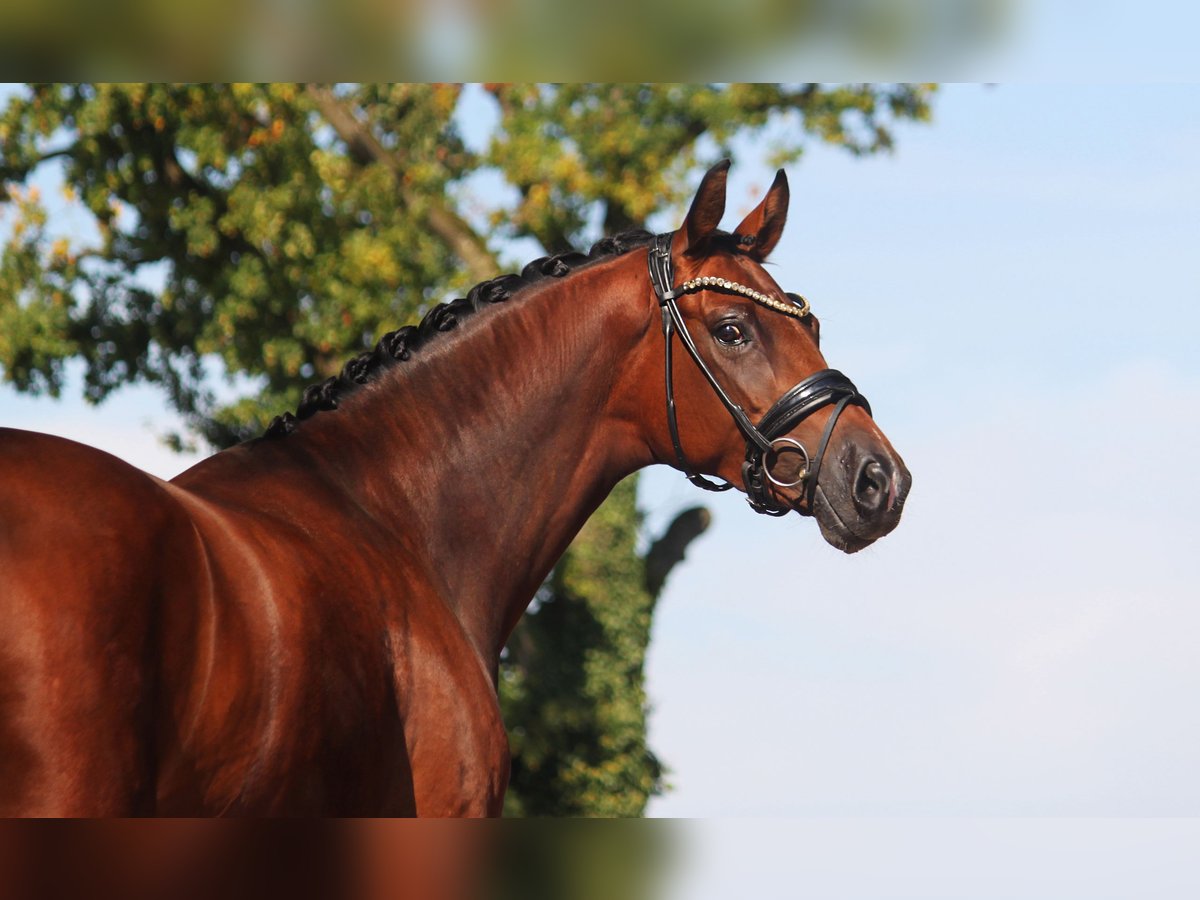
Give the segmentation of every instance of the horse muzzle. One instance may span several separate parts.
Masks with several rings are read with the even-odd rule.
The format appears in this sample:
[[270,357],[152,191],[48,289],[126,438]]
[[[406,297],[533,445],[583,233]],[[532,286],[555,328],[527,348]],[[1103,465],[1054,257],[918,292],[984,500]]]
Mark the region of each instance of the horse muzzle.
[[831,545],[847,553],[857,552],[889,533],[897,526],[912,483],[911,474],[897,454],[874,439],[849,437],[829,453],[832,457],[813,493],[807,510],[816,520],[823,536]]

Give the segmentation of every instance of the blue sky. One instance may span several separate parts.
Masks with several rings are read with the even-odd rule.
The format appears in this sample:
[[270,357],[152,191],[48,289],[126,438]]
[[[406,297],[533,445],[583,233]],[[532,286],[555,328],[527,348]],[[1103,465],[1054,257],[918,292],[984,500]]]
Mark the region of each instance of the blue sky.
[[[853,161],[816,147],[793,173],[792,217],[776,259],[779,281],[808,295],[822,320],[825,355],[858,382],[915,476],[911,499],[898,532],[852,558],[825,547],[809,522],[760,520],[733,497],[715,499],[716,523],[670,582],[657,618],[649,681],[657,709],[652,736],[678,788],[653,806],[662,815],[1194,815],[1200,811],[1200,712],[1193,700],[1200,680],[1198,593],[1191,559],[1199,488],[1191,473],[1200,382],[1194,338],[1200,320],[1195,248],[1200,242],[1200,91],[1193,87],[960,86],[946,90],[929,128],[904,128],[893,158]],[[647,505],[658,510],[697,500],[682,479],[663,469],[645,479]]]
[[[817,147],[793,170],[790,226],[775,256],[781,282],[808,295],[822,319],[826,356],[856,380],[915,475],[913,491],[899,530],[863,553],[847,558],[823,544],[811,522],[757,518],[735,497],[710,498],[716,523],[670,580],[657,615],[649,669],[653,744],[671,768],[676,790],[651,805],[655,815],[749,817],[695,824],[674,897],[753,896],[880,897],[1189,897],[1200,889],[1194,858],[1200,802],[1200,612],[1195,559],[1200,486],[1192,476],[1200,403],[1200,273],[1200,86],[1002,86],[947,88],[929,128],[903,128],[894,157],[855,161]],[[664,511],[703,499],[676,473],[660,468],[642,480],[647,508]]]
[[[659,608],[648,672],[654,747],[670,768],[674,790],[651,805],[657,816],[1194,816],[1200,813],[1200,608],[1195,567],[1200,391],[1200,278],[1195,259],[1200,240],[1200,87],[1183,85],[1099,86],[950,86],[939,96],[932,125],[902,127],[894,156],[859,161],[816,146],[790,172],[793,212],[774,261],[780,283],[809,297],[822,321],[826,357],[858,382],[915,477],[911,500],[897,532],[852,558],[826,547],[810,521],[758,518],[737,496],[703,496],[671,469],[654,469],[643,478],[643,497],[652,530],[685,504],[710,503],[716,521],[671,579]],[[187,465],[154,444],[173,421],[150,390],[127,390],[100,409],[24,398],[2,389],[0,411],[5,424],[55,431],[111,449],[161,475]],[[730,224],[754,203],[771,176],[745,147],[731,180]]]

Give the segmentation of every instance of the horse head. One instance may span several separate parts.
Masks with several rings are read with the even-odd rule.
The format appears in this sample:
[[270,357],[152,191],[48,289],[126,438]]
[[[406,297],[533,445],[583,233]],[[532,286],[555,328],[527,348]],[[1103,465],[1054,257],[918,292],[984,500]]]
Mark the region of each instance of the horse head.
[[[682,226],[672,234],[659,236],[649,251],[649,270],[664,324],[668,443],[658,457],[673,461],[695,484],[710,490],[743,489],[754,510],[774,516],[793,512],[814,517],[828,543],[850,554],[867,546],[896,527],[912,480],[909,471],[873,418],[868,402],[847,377],[829,368],[819,346],[819,322],[804,298],[784,291],[762,266],[780,239],[787,216],[789,189],[782,169],[762,201],[731,234],[717,229],[724,210],[728,160],[706,173]],[[677,341],[691,358],[673,361],[672,349]],[[726,482],[714,483],[700,473],[718,476]]]

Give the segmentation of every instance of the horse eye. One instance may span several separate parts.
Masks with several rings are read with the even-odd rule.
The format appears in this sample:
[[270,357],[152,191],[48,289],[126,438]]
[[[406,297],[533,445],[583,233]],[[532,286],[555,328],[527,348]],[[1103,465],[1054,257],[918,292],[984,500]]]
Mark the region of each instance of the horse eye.
[[744,336],[742,330],[735,324],[726,322],[718,326],[714,332],[714,336],[718,342],[728,346],[734,346],[744,343]]

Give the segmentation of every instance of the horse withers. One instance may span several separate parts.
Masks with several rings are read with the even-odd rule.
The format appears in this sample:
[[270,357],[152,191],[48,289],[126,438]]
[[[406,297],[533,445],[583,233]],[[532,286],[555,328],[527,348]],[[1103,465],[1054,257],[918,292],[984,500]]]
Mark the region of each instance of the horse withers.
[[483,815],[500,813],[508,772],[508,747],[495,692],[502,646],[542,581],[582,524],[621,478],[651,463],[675,464],[702,488],[740,487],[760,513],[812,515],[828,541],[848,553],[867,546],[897,525],[911,478],[851,381],[826,366],[808,302],[783,291],[762,267],[784,227],[789,192],[782,171],[760,205],[731,233],[721,232],[727,162],[708,171],[679,230],[658,238],[638,231],[602,240],[590,253],[547,258],[477,287],[349,362],[340,376],[308,390],[296,413],[279,416],[266,435],[215,455],[166,483],[102,452],[58,437],[0,430],[0,812],[25,815],[228,814]]

